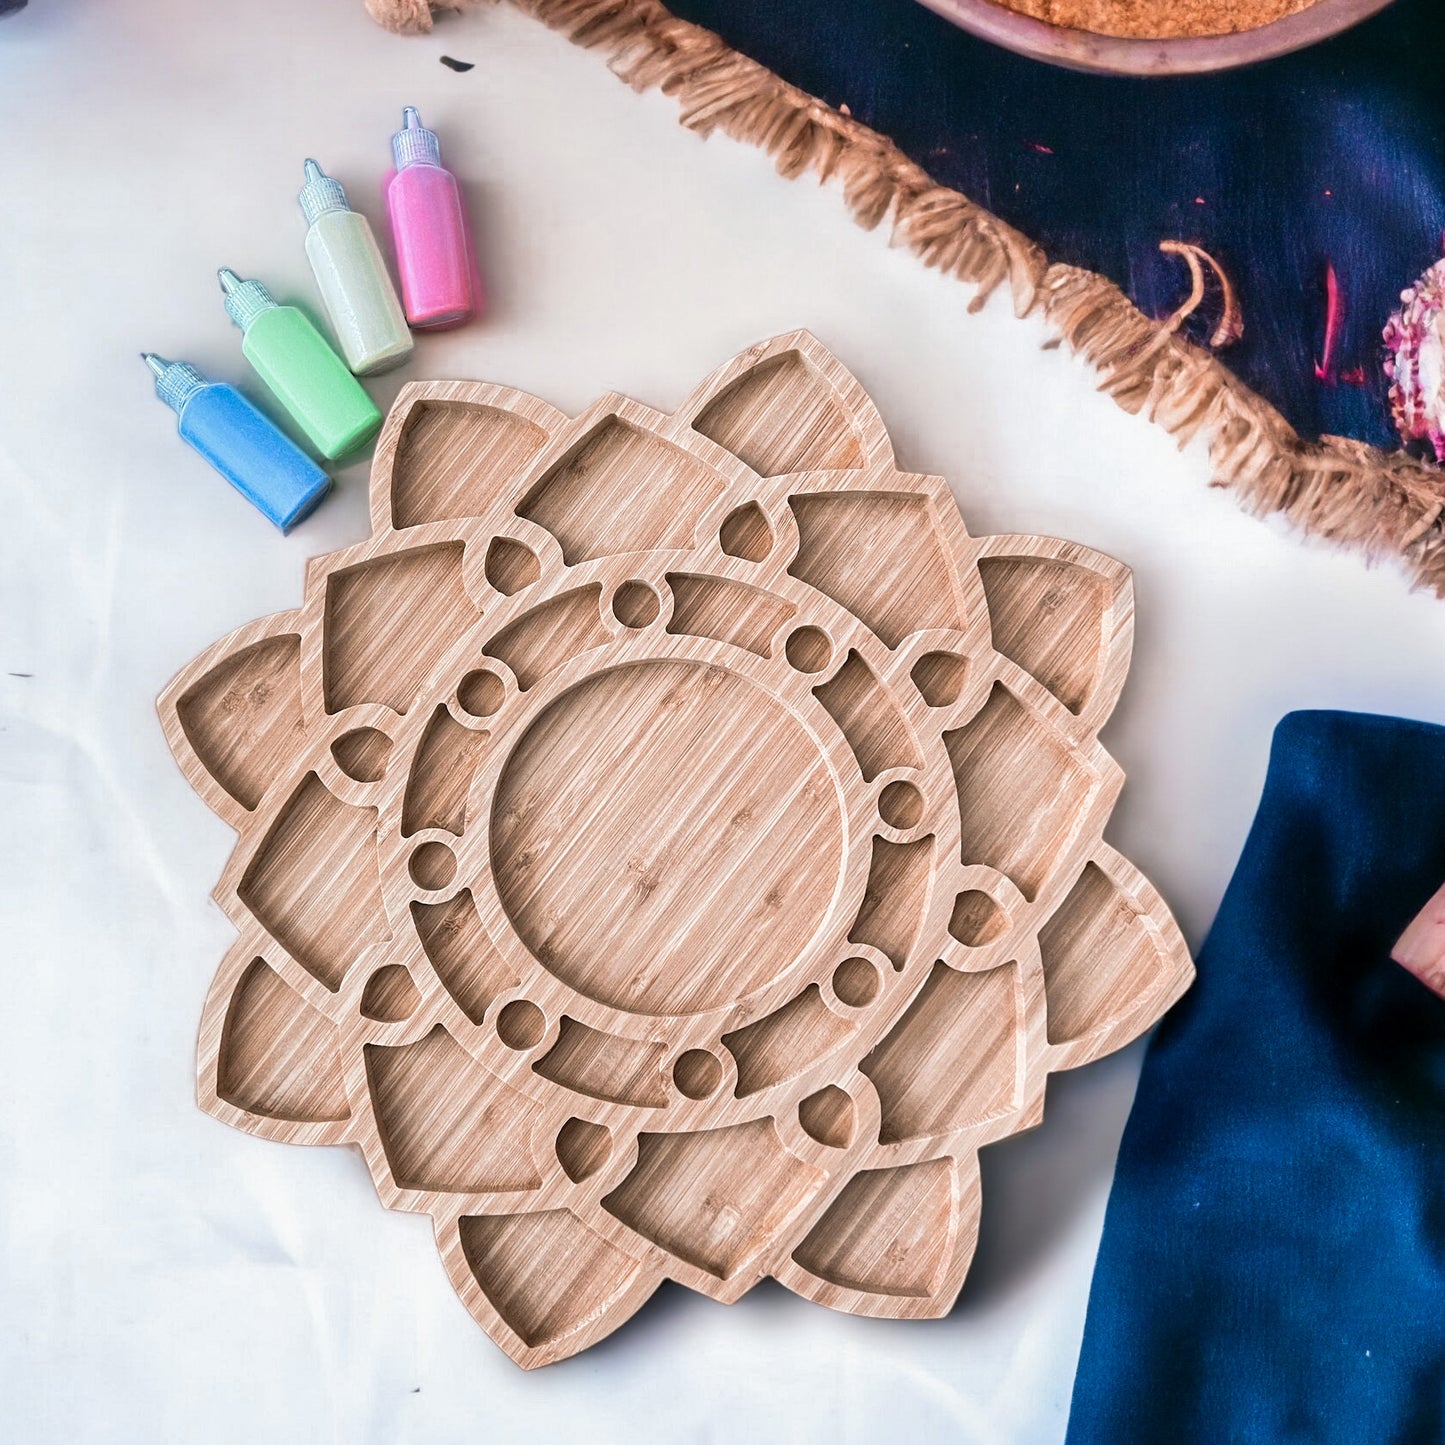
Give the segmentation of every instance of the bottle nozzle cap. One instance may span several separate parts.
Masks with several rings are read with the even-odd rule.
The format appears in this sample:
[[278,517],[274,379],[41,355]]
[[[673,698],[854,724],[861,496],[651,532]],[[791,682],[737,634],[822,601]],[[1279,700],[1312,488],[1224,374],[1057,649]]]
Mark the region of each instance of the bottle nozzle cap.
[[217,273],[225,300],[225,307],[233,322],[244,332],[262,312],[274,308],[277,303],[263,284],[255,280],[243,280],[231,269],[223,267]]
[[405,107],[403,113],[403,128],[393,135],[392,142],[395,168],[399,171],[410,165],[421,164],[440,166],[440,149],[437,135],[423,125],[416,107]]
[[298,195],[299,203],[308,225],[314,224],[318,217],[331,211],[345,211],[350,209],[342,184],[326,174],[315,160],[308,158],[304,163],[305,183]]
[[207,384],[203,376],[191,365],[167,360],[154,353],[142,352],[141,356],[155,377],[155,394],[174,411],[179,412],[189,398]]

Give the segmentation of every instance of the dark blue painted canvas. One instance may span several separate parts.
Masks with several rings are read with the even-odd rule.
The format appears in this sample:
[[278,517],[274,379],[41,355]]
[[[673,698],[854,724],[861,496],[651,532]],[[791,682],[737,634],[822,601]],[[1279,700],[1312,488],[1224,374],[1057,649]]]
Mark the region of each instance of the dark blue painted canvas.
[[[668,0],[673,11],[712,30],[789,81],[858,117],[896,142],[939,181],[963,191],[1042,244],[1053,259],[1087,267],[1114,279],[1147,314],[1166,316],[1188,291],[1181,265],[1156,250],[1163,237],[1196,241],[1218,257],[1235,280],[1243,304],[1247,335],[1222,355],[1236,374],[1278,406],[1302,434],[1336,433],[1393,446],[1378,336],[1401,290],[1440,256],[1445,220],[1445,7],[1436,0],[1403,0],[1341,37],[1295,55],[1222,75],[1145,80],[1082,75],[1022,58],[965,34],[910,0]],[[1326,312],[1325,269],[1334,265],[1345,308],[1333,376],[1318,380]],[[1201,318],[1193,333],[1199,340],[1213,324]]]

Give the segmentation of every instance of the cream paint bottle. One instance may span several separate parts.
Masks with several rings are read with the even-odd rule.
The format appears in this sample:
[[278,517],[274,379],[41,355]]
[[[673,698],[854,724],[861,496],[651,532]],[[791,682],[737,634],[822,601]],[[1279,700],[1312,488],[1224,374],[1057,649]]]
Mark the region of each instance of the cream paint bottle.
[[366,218],[350,209],[342,184],[325,174],[314,159],[305,161],[305,183],[297,198],[309,226],[304,246],[340,348],[351,371],[358,376],[385,371],[406,361],[413,349],[413,341],[386,266]]

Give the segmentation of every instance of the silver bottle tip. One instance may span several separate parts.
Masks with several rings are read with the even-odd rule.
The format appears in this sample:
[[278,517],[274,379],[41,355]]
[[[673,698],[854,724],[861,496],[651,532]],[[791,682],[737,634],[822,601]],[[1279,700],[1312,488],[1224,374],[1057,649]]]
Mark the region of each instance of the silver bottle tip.
[[392,136],[393,161],[395,169],[400,171],[411,165],[424,164],[440,167],[440,141],[435,133],[423,125],[416,108],[408,106],[403,110],[403,128]]
[[263,283],[254,279],[243,280],[231,268],[221,267],[217,273],[224,299],[225,308],[234,323],[244,332],[262,312],[274,308],[277,304]]
[[345,191],[340,182],[327,175],[316,160],[308,158],[304,163],[305,181],[298,195],[298,201],[308,226],[314,224],[319,217],[329,212],[350,210]]
[[172,362],[154,353],[144,352],[140,354],[155,378],[155,392],[158,398],[179,414],[189,400],[207,384],[201,374],[192,366],[186,363]]

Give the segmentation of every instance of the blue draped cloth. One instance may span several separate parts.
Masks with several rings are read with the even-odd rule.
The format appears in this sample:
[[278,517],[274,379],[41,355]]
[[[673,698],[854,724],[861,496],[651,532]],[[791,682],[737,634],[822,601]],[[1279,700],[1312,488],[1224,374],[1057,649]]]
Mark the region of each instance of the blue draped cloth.
[[1068,1434],[1069,1445],[1231,1445],[1235,1442],[1336,1442],[1340,1445],[1409,1445],[1445,1441],[1445,1004],[1388,957],[1394,941],[1445,878],[1445,728],[1387,718],[1321,712],[1290,714],[1276,731],[1265,790],[1252,831],[1198,963],[1197,984],[1161,1026],[1148,1052],[1120,1154],[1092,1288]]

